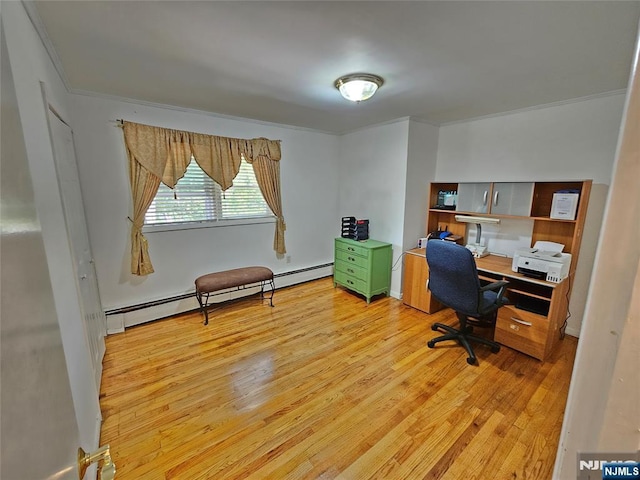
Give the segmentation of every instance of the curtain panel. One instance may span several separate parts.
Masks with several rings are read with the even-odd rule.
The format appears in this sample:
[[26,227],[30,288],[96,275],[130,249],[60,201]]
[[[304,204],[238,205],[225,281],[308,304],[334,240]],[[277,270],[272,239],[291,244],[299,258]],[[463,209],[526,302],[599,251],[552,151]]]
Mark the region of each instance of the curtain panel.
[[123,121],[122,125],[126,150],[128,155],[133,205],[131,240],[131,273],[137,275],[147,275],[154,272],[149,255],[147,242],[142,232],[145,215],[155,196],[161,182],[173,189],[184,175],[192,156],[204,172],[224,190],[230,188],[239,171],[242,157],[253,166],[258,185],[266,202],[277,218],[274,242],[274,250],[279,254],[286,253],[284,234],[286,226],[282,212],[279,166],[281,155],[280,140],[270,140],[265,138],[243,139],[224,137],[170,129]]

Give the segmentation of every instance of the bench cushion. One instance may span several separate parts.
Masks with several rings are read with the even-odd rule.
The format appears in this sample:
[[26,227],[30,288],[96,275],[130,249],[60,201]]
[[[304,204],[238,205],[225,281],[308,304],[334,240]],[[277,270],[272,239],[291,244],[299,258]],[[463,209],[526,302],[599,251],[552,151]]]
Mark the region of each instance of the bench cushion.
[[269,268],[263,267],[245,267],[203,275],[195,280],[196,291],[200,293],[208,293],[230,288],[273,279],[273,273]]

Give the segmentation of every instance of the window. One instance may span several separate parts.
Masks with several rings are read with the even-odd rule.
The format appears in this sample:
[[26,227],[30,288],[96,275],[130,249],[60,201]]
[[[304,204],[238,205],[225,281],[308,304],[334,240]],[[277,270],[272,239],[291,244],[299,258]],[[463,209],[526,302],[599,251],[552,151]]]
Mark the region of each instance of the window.
[[145,216],[145,226],[180,224],[190,224],[252,218],[271,218],[273,215],[266,203],[258,186],[252,166],[242,159],[239,173],[234,179],[232,187],[223,192],[218,184],[209,178],[192,158],[184,176],[178,182],[174,191],[162,183],[155,197]]

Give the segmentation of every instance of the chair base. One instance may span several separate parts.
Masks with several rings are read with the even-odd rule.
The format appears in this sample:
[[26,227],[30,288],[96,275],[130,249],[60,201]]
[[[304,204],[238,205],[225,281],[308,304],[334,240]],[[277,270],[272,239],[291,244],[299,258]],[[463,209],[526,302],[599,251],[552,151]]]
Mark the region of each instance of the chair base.
[[471,345],[470,340],[490,347],[491,353],[498,353],[500,349],[500,345],[495,342],[479,336],[474,335],[472,326],[467,325],[467,316],[457,313],[460,323],[460,329],[456,329],[448,325],[440,323],[434,323],[431,328],[435,331],[440,331],[446,334],[428,341],[426,345],[430,348],[434,348],[436,343],[449,340],[454,340],[464,347],[468,354],[467,363],[473,365],[477,363],[477,358]]

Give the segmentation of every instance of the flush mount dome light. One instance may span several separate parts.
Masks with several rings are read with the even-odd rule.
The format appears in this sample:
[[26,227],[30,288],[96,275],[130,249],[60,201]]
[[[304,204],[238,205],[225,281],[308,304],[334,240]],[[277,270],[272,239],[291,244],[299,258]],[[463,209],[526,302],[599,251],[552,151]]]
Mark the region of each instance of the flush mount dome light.
[[382,78],[373,74],[359,73],[343,76],[336,80],[335,86],[340,92],[342,96],[346,99],[354,102],[358,102],[366,100],[372,97],[377,90],[384,82]]

